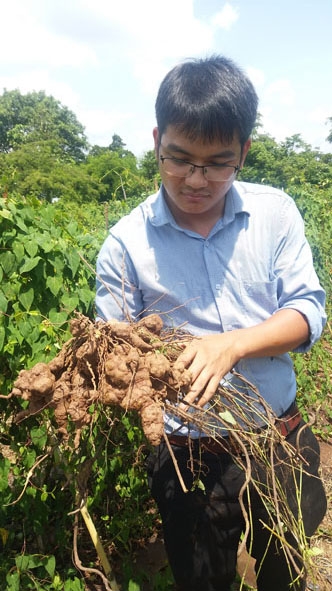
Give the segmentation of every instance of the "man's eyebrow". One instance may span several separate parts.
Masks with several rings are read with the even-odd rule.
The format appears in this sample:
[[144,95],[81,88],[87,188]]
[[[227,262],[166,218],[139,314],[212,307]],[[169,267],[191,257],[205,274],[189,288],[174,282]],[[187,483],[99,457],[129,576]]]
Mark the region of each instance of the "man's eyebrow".
[[[208,160],[216,158],[234,158],[236,155],[233,151],[226,148],[226,149],[214,154],[209,154],[206,160]],[[191,153],[186,150],[178,145],[173,143],[171,143],[164,147],[167,151],[174,152],[181,154],[188,157],[192,157]]]

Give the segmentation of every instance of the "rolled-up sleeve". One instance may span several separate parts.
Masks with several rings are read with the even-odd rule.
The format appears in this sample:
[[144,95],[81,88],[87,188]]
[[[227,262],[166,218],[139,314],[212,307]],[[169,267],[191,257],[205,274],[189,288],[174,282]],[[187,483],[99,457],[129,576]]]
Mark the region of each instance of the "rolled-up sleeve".
[[318,340],[326,323],[325,302],[325,292],[320,283],[314,267],[311,249],[305,235],[304,222],[294,202],[287,201],[281,217],[282,230],[276,251],[275,268],[278,284],[278,295],[279,309],[292,308],[300,312],[307,320],[310,332],[310,337],[306,343],[297,348],[295,352],[306,352]]

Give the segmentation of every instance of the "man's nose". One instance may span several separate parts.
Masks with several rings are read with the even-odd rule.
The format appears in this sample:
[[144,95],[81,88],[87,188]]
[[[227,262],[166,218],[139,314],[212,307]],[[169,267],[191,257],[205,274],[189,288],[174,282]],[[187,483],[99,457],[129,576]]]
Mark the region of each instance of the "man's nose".
[[196,167],[195,166],[192,173],[187,177],[185,179],[186,184],[194,188],[200,187],[204,186],[205,187],[208,183],[204,173],[204,168]]

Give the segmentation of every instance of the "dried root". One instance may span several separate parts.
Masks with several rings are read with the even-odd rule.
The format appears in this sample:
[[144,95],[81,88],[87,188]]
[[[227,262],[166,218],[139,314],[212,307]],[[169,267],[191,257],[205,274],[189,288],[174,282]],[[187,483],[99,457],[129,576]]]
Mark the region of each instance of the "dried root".
[[160,444],[163,434],[163,404],[165,400],[176,401],[180,392],[185,392],[190,383],[190,376],[186,370],[180,372],[173,370],[173,365],[182,348],[180,342],[163,333],[163,324],[159,315],[153,314],[135,323],[120,322],[115,320],[94,323],[82,315],[78,315],[72,320],[70,328],[73,338],[66,343],[57,357],[47,364],[39,363],[29,370],[22,370],[15,382],[12,394],[29,401],[29,407],[16,415],[16,421],[37,413],[46,407],[53,408],[59,432],[64,438],[68,437],[69,420],[74,423],[76,436],[75,445],[79,445],[81,429],[91,422],[90,405],[98,401],[105,405],[116,405],[126,410],[136,410],[140,415],[144,432],[148,440],[154,445]]
[[[113,321],[94,323],[80,314],[71,323],[72,339],[66,343],[57,357],[47,364],[39,363],[29,370],[22,370],[14,384],[11,395],[20,397],[30,404],[16,416],[16,421],[40,412],[46,407],[53,408],[59,434],[66,440],[69,435],[69,423],[75,424],[75,446],[79,447],[81,430],[93,420],[89,409],[93,403],[116,406],[125,410],[134,410],[139,414],[145,435],[153,445],[158,445],[164,434],[163,414],[165,410],[186,422],[190,421],[200,431],[212,439],[218,439],[219,430],[228,431],[229,451],[245,474],[245,481],[239,497],[246,526],[243,543],[247,543],[250,530],[250,519],[244,501],[249,483],[259,493],[269,518],[266,525],[280,542],[288,562],[300,579],[305,569],[319,578],[309,558],[308,544],[300,522],[289,508],[285,482],[278,479],[275,468],[275,450],[278,449],[278,465],[281,461],[281,450],[284,464],[297,492],[300,513],[301,490],[297,486],[306,467],[297,448],[289,444],[276,427],[277,418],[253,385],[237,374],[233,373],[238,382],[237,389],[220,386],[209,409],[202,409],[193,403],[189,417],[183,405],[174,404],[187,392],[191,381],[188,371],[174,364],[183,348],[184,337],[188,343],[192,337],[176,332],[169,334],[164,331],[161,318],[155,313],[135,323]],[[283,531],[292,532],[295,539],[300,540],[301,552],[296,552],[283,537]],[[255,459],[256,463],[266,474],[265,483],[251,473],[251,458]],[[255,418],[259,418],[266,427],[258,431]],[[302,571],[298,564],[304,564]]]

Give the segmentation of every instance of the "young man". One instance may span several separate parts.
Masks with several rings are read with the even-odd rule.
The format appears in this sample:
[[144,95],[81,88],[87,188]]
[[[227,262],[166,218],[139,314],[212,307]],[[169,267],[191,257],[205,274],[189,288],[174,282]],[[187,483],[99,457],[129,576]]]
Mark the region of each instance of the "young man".
[[[166,326],[184,328],[197,337],[182,353],[179,360],[191,372],[192,384],[185,400],[203,407],[211,401],[221,380],[226,376],[230,383],[234,378],[233,368],[255,386],[282,422],[289,443],[298,446],[305,468],[302,479],[302,514],[306,536],[311,537],[327,509],[324,491],[318,476],[319,446],[310,429],[304,426],[295,405],[296,383],[289,351],[307,351],[319,337],[325,322],[324,294],[313,267],[310,249],[304,235],[302,219],[292,199],[277,189],[235,181],[237,173],[243,166],[250,146],[250,135],[256,120],[257,96],[251,82],[230,59],[215,57],[184,62],[170,71],[161,84],[156,103],[157,126],[153,134],[162,183],[160,191],[148,199],[113,227],[100,252],[97,265],[98,278],[96,304],[99,318],[138,319],[153,312],[160,313]],[[166,549],[178,591],[229,591],[236,574],[237,549],[245,521],[237,498],[244,481],[243,471],[222,448],[209,449],[204,443],[204,434],[188,426],[171,416],[165,416],[165,428],[182,474],[190,492],[183,493],[167,446],[162,443],[149,462],[150,485],[162,517]],[[286,559],[275,537],[271,542],[269,530],[261,524],[269,519],[259,495],[251,490],[252,555],[256,558],[258,591],[284,591],[305,589],[305,579],[296,579],[296,570]],[[195,454],[205,467],[200,476],[205,489],[193,488],[189,460]],[[287,497],[291,506],[295,492],[290,485]],[[290,538],[289,543],[296,549],[300,541]]]

